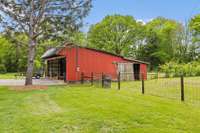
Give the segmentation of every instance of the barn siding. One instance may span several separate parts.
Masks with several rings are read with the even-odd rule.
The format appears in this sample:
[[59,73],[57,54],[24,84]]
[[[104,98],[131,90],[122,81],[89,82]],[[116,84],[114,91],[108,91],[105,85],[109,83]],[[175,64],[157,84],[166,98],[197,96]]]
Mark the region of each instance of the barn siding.
[[66,56],[66,80],[68,81],[72,81],[77,79],[76,70],[76,49],[74,48],[66,48],[64,49],[58,54]]
[[147,79],[147,65],[145,64],[140,64],[140,73],[144,75],[144,79]]
[[[59,55],[63,55],[66,56],[66,80],[69,81],[73,81],[80,80],[81,71],[82,72],[86,74],[90,76],[91,72],[102,74],[101,73],[107,74],[111,74],[113,78],[116,78],[117,76],[117,67],[114,63],[113,65],[114,62],[119,62],[123,63],[130,62],[120,57],[99,52],[85,48],[78,48],[78,55],[77,55],[76,51],[76,47],[72,47],[70,48],[66,48],[61,51],[60,51]],[[146,64],[141,64],[140,67],[140,71],[141,73],[145,73],[145,76],[146,78],[147,66]],[[77,66],[79,66],[79,72],[77,72]],[[78,57],[78,61],[76,57],[77,56],[79,56]]]
[[92,72],[99,73],[111,74],[112,76],[116,76],[116,72],[117,68],[116,64],[113,63],[116,62],[128,62],[126,61],[120,57],[115,56],[98,52],[91,50],[83,48],[80,48],[79,54],[79,58],[80,70],[81,72],[88,73],[88,74]]

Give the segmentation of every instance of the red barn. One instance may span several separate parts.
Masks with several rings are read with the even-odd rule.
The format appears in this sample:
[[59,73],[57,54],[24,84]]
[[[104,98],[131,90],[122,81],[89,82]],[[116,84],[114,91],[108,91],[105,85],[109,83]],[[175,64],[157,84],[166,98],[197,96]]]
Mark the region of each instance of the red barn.
[[46,77],[52,78],[53,79],[57,79],[64,80],[68,82],[75,81],[79,81],[81,73],[84,73],[84,75],[89,75],[92,73],[96,74],[100,74],[102,73],[106,75],[111,75],[113,80],[117,78],[117,73],[120,72],[124,75],[124,79],[131,79],[140,79],[140,74],[143,74],[145,79],[147,75],[147,67],[148,63],[141,61],[133,59],[124,58],[124,57],[107,52],[100,50],[98,50],[91,48],[79,46],[71,43],[61,47],[53,48],[44,53],[45,54],[41,57],[46,61]]

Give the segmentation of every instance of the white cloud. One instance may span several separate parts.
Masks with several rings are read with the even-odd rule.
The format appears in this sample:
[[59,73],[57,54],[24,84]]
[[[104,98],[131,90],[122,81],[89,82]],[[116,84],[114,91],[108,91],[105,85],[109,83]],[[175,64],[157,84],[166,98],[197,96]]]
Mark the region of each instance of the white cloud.
[[150,18],[152,19],[138,19],[135,21],[140,22],[144,25],[149,22],[153,20],[155,18]]

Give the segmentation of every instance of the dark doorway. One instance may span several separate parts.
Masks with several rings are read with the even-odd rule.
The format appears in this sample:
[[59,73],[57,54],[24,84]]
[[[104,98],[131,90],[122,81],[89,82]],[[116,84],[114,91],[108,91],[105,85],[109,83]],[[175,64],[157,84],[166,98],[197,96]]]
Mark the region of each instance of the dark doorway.
[[133,64],[134,76],[135,81],[136,80],[140,80],[140,64]]
[[64,80],[66,81],[66,58],[60,58],[58,59],[50,60],[46,63],[48,63],[47,66],[48,66],[47,69],[47,76],[51,78],[51,79]]
[[66,81],[66,58],[61,58],[63,59],[59,59],[59,64],[60,70],[59,75],[59,79],[62,80]]

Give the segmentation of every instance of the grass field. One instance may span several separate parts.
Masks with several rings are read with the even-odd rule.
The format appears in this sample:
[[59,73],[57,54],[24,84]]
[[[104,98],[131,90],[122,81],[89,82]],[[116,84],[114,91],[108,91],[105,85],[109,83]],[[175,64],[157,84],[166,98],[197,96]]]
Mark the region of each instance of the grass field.
[[0,79],[15,79],[16,77],[15,78],[16,73],[6,73],[4,74],[0,74]]
[[112,89],[105,89],[86,86],[52,86],[47,90],[39,90],[20,92],[22,91],[12,91],[5,87],[0,87],[0,131],[3,133],[49,133],[49,132],[56,133],[199,133],[200,129],[200,106],[182,103],[177,100],[173,100],[146,95],[142,95],[135,90],[130,88],[127,83],[122,83],[128,87],[119,91],[115,89],[115,84]]

